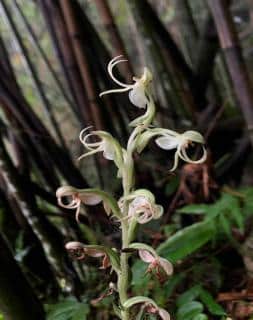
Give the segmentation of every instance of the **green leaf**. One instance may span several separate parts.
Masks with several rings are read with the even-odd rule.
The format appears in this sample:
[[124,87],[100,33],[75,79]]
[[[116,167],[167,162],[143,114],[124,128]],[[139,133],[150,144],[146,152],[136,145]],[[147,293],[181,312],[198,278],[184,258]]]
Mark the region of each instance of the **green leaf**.
[[244,196],[243,207],[243,213],[245,217],[251,216],[253,213],[253,188],[251,187],[247,188],[245,188],[240,190],[241,194],[242,192]]
[[85,303],[82,303],[73,315],[71,319],[72,320],[85,320],[89,318],[87,317],[89,314],[90,310],[89,306]]
[[172,263],[184,258],[188,255],[194,252],[200,248],[213,238],[215,233],[215,229],[213,220],[209,220],[202,222],[196,223],[177,232],[167,240],[158,247],[157,252],[159,255],[164,257],[171,261]]
[[202,214],[206,214],[210,206],[205,204],[192,204],[183,207],[179,209],[177,209],[177,212],[185,214],[196,214],[198,215]]
[[197,315],[191,320],[208,320],[208,319],[207,315],[206,315],[202,313],[201,313]]
[[241,208],[238,206],[235,206],[231,207],[230,211],[233,218],[235,222],[240,230],[241,231],[243,231],[244,227],[244,219]]
[[199,314],[203,312],[204,308],[203,304],[199,302],[195,301],[191,301],[183,305],[178,309],[177,314],[177,320],[191,320]]
[[81,303],[73,299],[70,300],[66,300],[58,303],[50,307],[50,311],[47,316],[46,320],[86,320],[88,315],[90,311],[89,306],[85,302]]
[[201,286],[199,285],[197,285],[186,291],[182,294],[180,295],[176,302],[177,307],[180,307],[187,303],[192,301],[196,299],[199,295],[201,291]]
[[50,308],[51,310],[48,315],[47,318],[47,320],[69,320],[75,311],[78,303],[76,300],[66,300],[62,302],[60,302],[56,304]]
[[230,240],[234,240],[233,239],[231,231],[231,225],[229,220],[222,214],[220,215],[219,216],[219,222],[224,232]]
[[179,185],[179,180],[178,176],[173,176],[175,177],[172,177],[168,184],[165,187],[165,194],[166,196],[170,196],[175,192],[176,192],[177,189]]
[[217,303],[208,291],[202,288],[200,292],[200,298],[203,303],[208,310],[212,315],[221,316],[225,316],[226,314],[226,313],[222,307]]

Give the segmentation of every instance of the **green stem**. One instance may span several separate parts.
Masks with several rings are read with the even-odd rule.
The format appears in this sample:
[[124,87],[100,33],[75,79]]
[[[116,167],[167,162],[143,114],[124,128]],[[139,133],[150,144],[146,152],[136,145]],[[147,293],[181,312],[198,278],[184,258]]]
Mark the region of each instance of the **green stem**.
[[[145,128],[152,121],[154,114],[154,105],[152,97],[150,97],[150,103],[147,107],[147,112],[145,113],[145,117],[143,117],[143,122],[145,119],[145,125],[137,126],[133,131],[129,138],[126,153],[124,159],[124,163],[122,175],[123,193],[124,199],[130,194],[134,184],[134,168],[133,153],[136,147],[136,142],[138,138],[141,133]],[[120,265],[121,269],[118,275],[118,290],[121,307],[128,298],[127,292],[129,284],[129,266],[128,262],[129,254],[122,252],[120,259]],[[126,201],[123,208],[123,217],[121,225],[122,229],[122,249],[127,248],[133,239],[134,231],[136,226],[136,222],[129,223],[129,222],[126,218],[128,214],[128,204]],[[130,313],[128,309],[122,309],[121,314],[122,320],[130,320]]]
[[[121,271],[118,276],[118,284],[119,296],[121,304],[122,305],[128,299],[127,292],[128,287],[129,283],[129,273],[128,256],[130,256],[126,253],[122,253],[120,258],[121,270]],[[122,248],[124,248],[128,247],[129,243],[128,238],[128,225],[127,221],[123,221],[122,224]],[[122,316],[122,320],[128,320],[129,318],[129,310],[122,310],[121,314]]]

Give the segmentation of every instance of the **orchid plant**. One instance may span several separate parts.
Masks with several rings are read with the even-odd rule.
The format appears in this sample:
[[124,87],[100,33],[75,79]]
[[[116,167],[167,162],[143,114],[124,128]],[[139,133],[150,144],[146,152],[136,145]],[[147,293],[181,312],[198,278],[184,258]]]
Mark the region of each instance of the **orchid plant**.
[[[136,251],[140,259],[147,264],[147,271],[159,277],[163,276],[168,277],[173,273],[173,266],[169,261],[159,256],[152,247],[144,243],[133,242],[137,225],[147,223],[153,219],[159,219],[163,213],[163,208],[156,203],[155,197],[148,189],[134,189],[134,152],[141,153],[153,137],[158,147],[167,150],[175,150],[174,157],[174,164],[170,171],[177,169],[179,158],[189,163],[200,163],[206,160],[206,150],[204,146],[204,139],[201,134],[195,131],[187,131],[181,134],[171,130],[155,127],[152,123],[155,113],[155,106],[151,91],[152,74],[148,68],[144,68],[144,74],[139,78],[133,77],[134,84],[125,84],[118,80],[113,73],[113,69],[117,64],[125,61],[120,56],[111,60],[108,66],[108,71],[111,78],[120,88],[109,90],[101,93],[100,96],[113,93],[128,92],[130,101],[134,106],[145,110],[144,114],[133,120],[130,124],[133,129],[125,148],[111,135],[104,131],[98,131],[87,128],[81,131],[80,140],[86,151],[79,159],[101,152],[105,158],[114,162],[118,170],[118,178],[122,179],[123,194],[121,198],[117,200],[109,193],[94,188],[80,189],[70,186],[64,186],[59,188],[56,193],[59,205],[65,208],[76,210],[76,220],[79,221],[81,204],[91,206],[102,202],[106,213],[119,221],[122,238],[122,245],[121,250],[112,249],[101,245],[86,245],[79,242],[70,242],[66,244],[66,248],[76,259],[82,259],[88,256],[102,259],[102,269],[110,268],[117,276],[117,282],[113,287],[118,297],[114,306],[115,313],[121,320],[140,319],[146,313],[153,314],[164,320],[170,320],[169,312],[161,308],[151,298],[142,296],[129,297],[129,286],[130,272],[129,257]],[[202,156],[196,160],[191,158],[187,153],[188,146],[194,143],[199,144],[202,148]],[[65,202],[62,198],[67,198],[69,202]]]

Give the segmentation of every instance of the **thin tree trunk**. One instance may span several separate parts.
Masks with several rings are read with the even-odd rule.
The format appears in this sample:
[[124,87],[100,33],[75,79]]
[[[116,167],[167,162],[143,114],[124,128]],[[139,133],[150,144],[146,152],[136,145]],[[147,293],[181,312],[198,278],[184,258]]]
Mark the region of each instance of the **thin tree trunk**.
[[220,43],[228,68],[232,81],[235,93],[245,119],[249,133],[252,145],[253,143],[253,92],[250,81],[246,66],[243,58],[237,34],[234,24],[232,16],[229,11],[228,4],[228,0],[208,0],[209,7],[214,19],[219,38]]
[[6,242],[0,232],[0,259],[1,263],[0,274],[0,309],[4,316],[4,320],[44,320],[45,316],[43,308],[23,274],[13,257],[11,252]]

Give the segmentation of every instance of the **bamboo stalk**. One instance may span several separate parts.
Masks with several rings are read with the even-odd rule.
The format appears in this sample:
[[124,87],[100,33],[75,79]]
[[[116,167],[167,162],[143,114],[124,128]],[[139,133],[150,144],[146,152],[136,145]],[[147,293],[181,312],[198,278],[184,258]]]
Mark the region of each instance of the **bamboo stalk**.
[[15,199],[28,223],[29,223],[33,231],[40,241],[45,253],[46,257],[55,273],[57,279],[60,281],[62,276],[64,275],[68,277],[65,273],[64,266],[64,257],[65,253],[62,236],[58,231],[37,208],[34,196],[30,191],[29,184],[24,187],[24,180],[21,180],[7,152],[2,140],[0,138],[0,166],[3,177],[7,187],[7,192]]
[[[60,148],[55,142],[48,131],[27,103],[22,95],[21,91],[17,89],[17,85],[15,86],[16,90],[13,90],[13,84],[15,81],[11,75],[2,74],[0,81],[0,98],[3,109],[8,119],[14,118],[17,122],[18,126],[13,131],[19,140],[24,133],[28,139],[23,139],[23,142],[28,144],[28,152],[32,152],[32,155],[36,158],[35,163],[41,167],[47,182],[50,183],[54,190],[60,184],[54,175],[55,166],[57,167],[60,173],[72,184],[78,185],[81,187],[87,185],[80,173],[73,164],[68,153]],[[5,60],[11,70],[11,66],[6,55]]]
[[[191,115],[193,122],[195,117],[195,105],[196,101],[195,97],[190,89],[193,88],[193,74],[190,68],[186,63],[180,51],[159,19],[150,4],[146,0],[138,1],[131,0],[129,2],[132,7],[133,14],[139,14],[141,18],[139,25],[143,26],[149,24],[149,32],[147,33],[148,37],[152,36],[154,49],[162,58],[165,62],[165,67],[163,67],[163,72],[168,79],[169,77],[169,83],[172,89],[171,97],[167,102],[169,105],[171,100],[175,110],[173,116],[181,116],[184,114]],[[156,61],[155,57],[154,61]]]
[[68,44],[70,44],[70,40],[58,1],[53,2],[49,0],[38,0],[39,5],[42,11],[50,35],[52,40],[53,45],[57,54],[58,58],[61,68],[66,80],[71,94],[75,103],[78,108],[79,120],[81,128],[86,127],[90,120],[90,116],[86,109],[87,109],[88,101],[83,87],[79,69],[76,62],[72,46]]
[[180,30],[181,44],[182,42],[183,51],[186,58],[186,59],[191,66],[194,66],[195,57],[196,53],[196,46],[198,38],[198,31],[192,15],[191,9],[189,4],[189,0],[175,0],[174,3],[175,10],[177,23],[177,26]]
[[66,90],[60,80],[57,74],[52,66],[50,61],[41,45],[40,46],[39,40],[36,35],[32,27],[22,10],[19,3],[15,0],[13,0],[13,4],[16,9],[16,11],[20,17],[26,28],[27,32],[28,32],[34,46],[40,54],[42,58],[58,88],[61,94],[68,103],[74,113],[75,115],[76,113],[76,108],[70,98],[66,92]]
[[100,116],[99,106],[97,100],[98,93],[95,88],[94,84],[92,80],[92,76],[86,54],[84,50],[83,45],[81,41],[81,31],[79,27],[77,19],[75,19],[74,1],[72,2],[65,0],[59,0],[60,5],[65,19],[70,38],[74,51],[80,70],[82,80],[87,94],[90,111],[95,125],[97,129],[101,129],[104,127],[102,119]]
[[128,57],[124,44],[116,26],[111,10],[107,1],[108,0],[96,0],[94,1],[96,5],[104,27],[107,31],[110,37],[111,42],[113,47],[113,54],[114,56],[123,55],[127,60],[120,68],[128,81],[131,81],[133,72],[132,67],[129,61]]
[[197,45],[194,62],[194,69],[197,79],[196,83],[199,92],[206,92],[209,83],[212,78],[212,74],[214,69],[214,64],[216,55],[219,49],[219,42],[217,33],[215,29],[214,23],[212,17],[208,14],[205,21],[202,32],[200,35]]
[[245,119],[252,145],[253,143],[253,93],[247,69],[243,58],[237,33],[234,24],[232,16],[229,11],[227,0],[208,0],[209,7],[213,17],[219,37],[220,45],[224,55],[231,78],[236,96]]
[[57,122],[52,112],[50,103],[44,91],[39,79],[37,72],[32,63],[29,55],[28,51],[23,43],[22,39],[15,24],[9,9],[4,0],[0,0],[0,6],[1,10],[5,17],[7,22],[18,45],[21,51],[26,65],[32,78],[35,87],[37,92],[38,93],[45,111],[53,129],[55,132],[62,146],[66,148],[65,142]]

